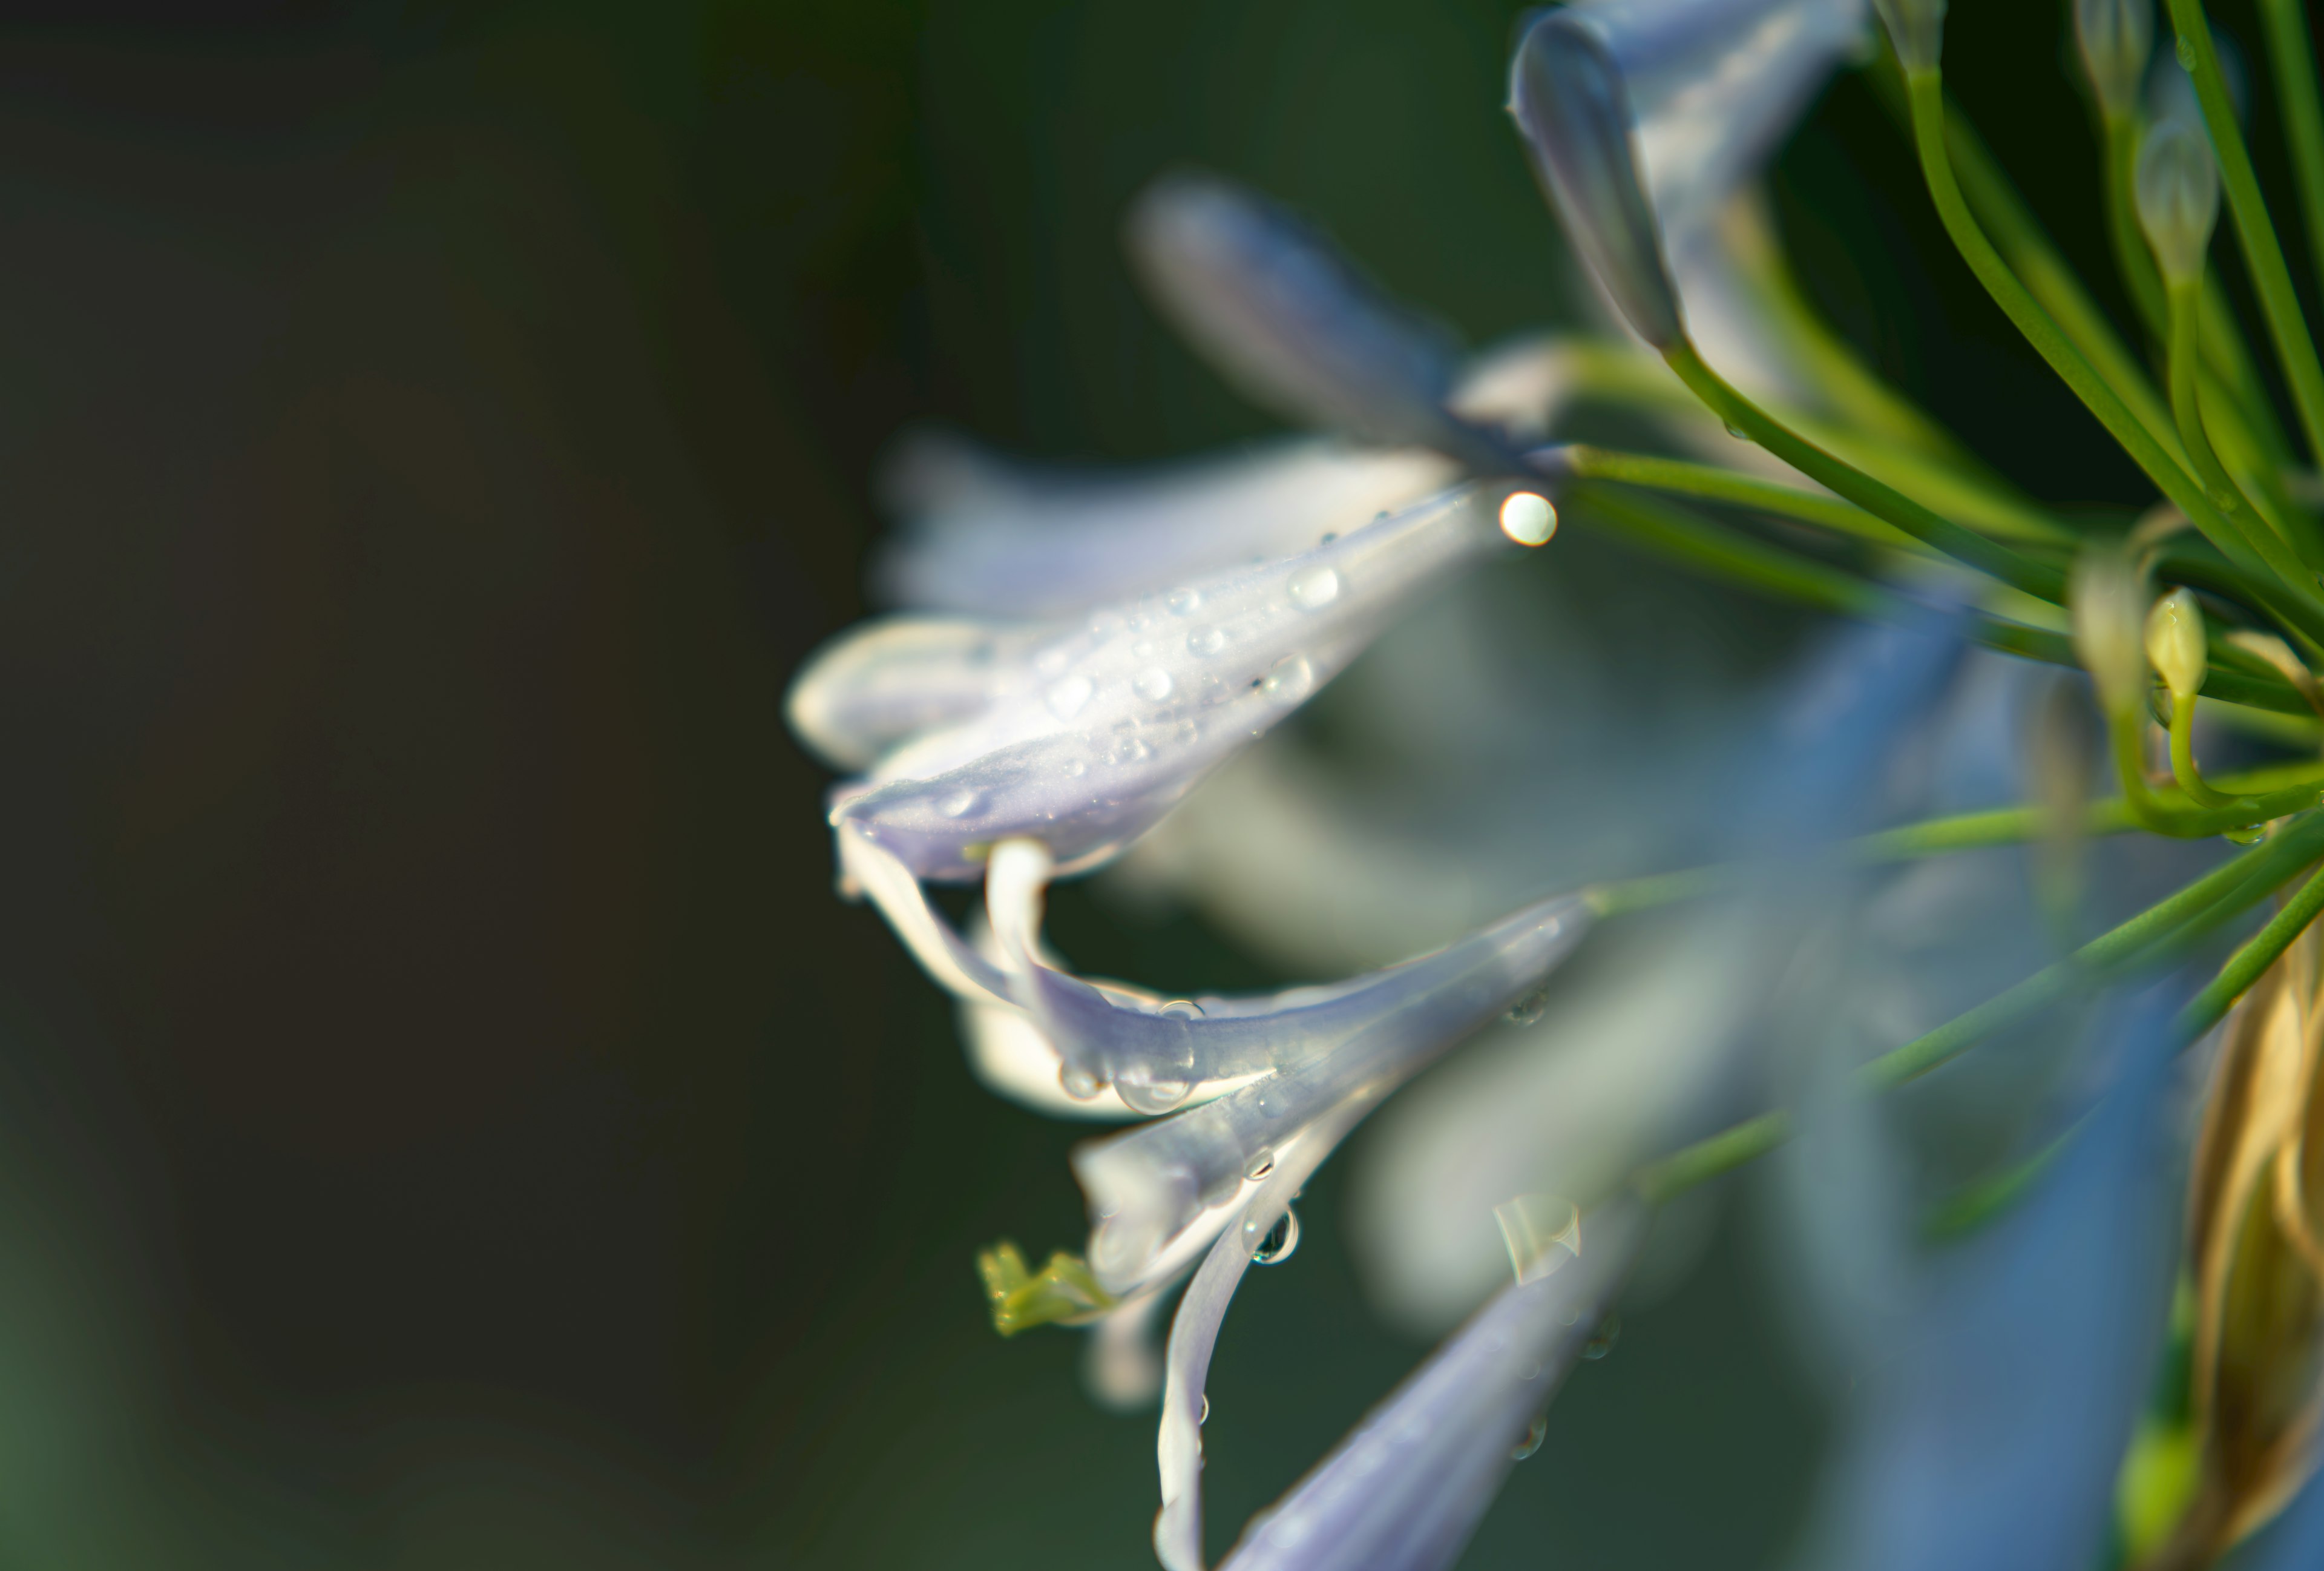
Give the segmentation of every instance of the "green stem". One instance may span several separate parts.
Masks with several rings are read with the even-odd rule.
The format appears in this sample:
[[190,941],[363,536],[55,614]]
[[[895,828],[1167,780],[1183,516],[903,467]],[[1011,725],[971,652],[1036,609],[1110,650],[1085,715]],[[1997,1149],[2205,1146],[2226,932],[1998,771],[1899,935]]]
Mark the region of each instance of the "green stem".
[[2052,564],[2037,562],[1944,518],[1805,440],[1753,403],[1710,368],[1691,343],[1682,339],[1665,351],[1665,357],[1682,380],[1715,414],[1811,478],[1937,550],[2039,598],[2062,604],[2065,575]]
[[2210,495],[2211,500],[2256,552],[2264,555],[2247,503],[2218,458],[2205,430],[2199,396],[2200,355],[2198,331],[2200,291],[2199,279],[2172,279],[2166,287],[2168,326],[2167,370],[2172,409],[2184,446]]
[[2309,239],[2311,263],[2324,282],[2324,109],[2320,109],[2313,52],[2301,0],[2262,0],[2259,8],[2267,37],[2267,48],[2295,172],[2300,203]]
[[[2007,266],[1969,212],[1954,178],[1945,150],[1945,111],[1941,72],[1933,69],[1910,73],[1907,85],[1914,130],[1924,176],[1941,221],[1973,272],[2019,330],[2147,475],[2231,560],[2254,555],[2254,550],[2212,506],[2200,485],[2132,414],[2112,386],[2103,380]],[[2324,609],[2312,603],[2313,578],[2301,569],[2288,550],[2276,541],[2274,550],[2255,553],[2301,598],[2308,600],[2319,632],[2324,633]]]
[[[1986,1036],[2118,970],[2164,950],[2190,929],[2207,930],[2266,896],[2324,848],[2324,817],[2319,815],[2243,854],[2049,967],[1943,1026],[1864,1065],[1856,1077],[1868,1090],[1887,1089],[1911,1081],[1946,1063]],[[1793,1132],[1789,1116],[1779,1109],[1746,1121],[1646,1165],[1632,1181],[1642,1193],[1657,1203],[1755,1160],[1783,1144]],[[2296,935],[2306,920],[2291,921],[2294,907],[2311,897],[2324,906],[2324,873],[2319,873],[2262,933],[2236,953],[2228,966],[2181,1016],[2182,1027],[2201,1019],[2200,1006],[2218,991],[2219,1013]]]
[[1788,519],[1893,548],[1918,550],[1920,543],[1852,504],[1831,496],[1703,464],[1580,445],[1557,449],[1563,466],[1578,478],[1615,481],[1652,490],[1726,504]]
[[2135,204],[2135,169],[2143,129],[2139,117],[2133,114],[2109,115],[2104,120],[2103,138],[2106,175],[2103,184],[2107,223],[2116,264],[2143,324],[2154,341],[2168,342],[2169,328],[2163,282],[2137,222]]
[[2190,72],[2217,157],[2231,219],[2295,405],[2310,457],[2324,463],[2324,371],[2299,306],[2287,265],[2234,113],[2200,0],[2168,0],[2181,58]]
[[2183,1008],[2175,1024],[2182,1041],[2194,1041],[2218,1022],[2236,1002],[2324,910],[2324,871],[2319,871],[2270,919],[2261,931],[2235,952],[2222,970]]
[[1894,596],[1840,569],[1713,523],[1687,510],[1653,497],[1601,482],[1579,481],[1567,487],[1565,499],[1584,519],[1612,526],[1630,541],[1670,559],[1822,611],[1873,621],[1895,621],[1904,609]]
[[2194,694],[2172,694],[2172,721],[2168,730],[2171,762],[2174,780],[2191,800],[2208,808],[2227,808],[2235,802],[2233,798],[2218,792],[2204,781],[2192,752],[2192,723],[2197,707]]

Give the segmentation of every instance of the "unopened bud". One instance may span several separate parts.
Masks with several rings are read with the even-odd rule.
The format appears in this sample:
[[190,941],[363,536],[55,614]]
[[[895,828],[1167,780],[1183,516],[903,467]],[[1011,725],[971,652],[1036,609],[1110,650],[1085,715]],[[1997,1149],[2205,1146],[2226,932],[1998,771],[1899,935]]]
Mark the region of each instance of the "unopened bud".
[[2152,51],[2153,25],[2152,0],[2075,0],[2075,23],[2077,42],[2084,67],[2101,107],[2109,121],[2132,113],[2139,86]]
[[1908,73],[1936,69],[1941,58],[1946,0],[1875,0],[1875,5],[1899,60]]
[[1538,179],[1560,216],[1570,240],[1638,336],[1658,349],[1671,347],[1684,337],[1679,302],[1663,253],[1659,226],[1644,185],[1633,137],[1633,114],[1618,68],[1604,42],[1578,11],[1558,9],[1528,28],[1512,61],[1509,107],[1524,136]]
[[2140,577],[2119,553],[2094,549],[2084,552],[2076,561],[2070,580],[2070,595],[2074,649],[2097,689],[2101,709],[2111,717],[2136,710],[2147,686],[2142,642]]
[[2144,644],[2149,660],[2175,698],[2192,698],[2201,688],[2209,661],[2203,615],[2192,592],[2181,587],[2156,601],[2149,612],[2144,629]]
[[2165,281],[2181,282],[2200,279],[2218,217],[2218,175],[2209,142],[2199,125],[2176,117],[2155,123],[2147,133],[2139,152],[2135,180],[2135,203],[2141,226]]

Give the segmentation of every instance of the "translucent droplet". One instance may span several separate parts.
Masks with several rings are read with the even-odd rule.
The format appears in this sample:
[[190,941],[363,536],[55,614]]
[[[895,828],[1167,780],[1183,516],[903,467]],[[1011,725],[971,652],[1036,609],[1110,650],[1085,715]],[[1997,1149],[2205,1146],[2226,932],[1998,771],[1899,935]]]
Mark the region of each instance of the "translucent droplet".
[[1526,994],[1509,1008],[1505,1017],[1510,1024],[1521,1027],[1530,1026],[1538,1022],[1545,1013],[1551,993],[1551,988],[1545,984]]
[[2191,76],[2196,69],[2196,55],[2190,41],[2183,35],[2176,40],[2175,51],[2178,61],[2181,68]]
[[1173,1077],[1167,1071],[1157,1072],[1143,1067],[1120,1073],[1115,1079],[1115,1090],[1124,1104],[1134,1112],[1152,1116],[1168,1113],[1185,1101],[1193,1087],[1190,1080]]
[[1510,1452],[1513,1459],[1521,1461],[1530,1457],[1539,1450],[1545,1438],[1548,1426],[1546,1413],[1535,1418],[1523,1439]]
[[1228,640],[1223,631],[1214,626],[1200,629],[1189,633],[1186,645],[1191,652],[1199,656],[1207,656],[1216,654],[1226,646]]
[[[1299,1242],[1300,1227],[1295,1212],[1287,1207],[1257,1243],[1251,1258],[1254,1264],[1269,1265],[1280,1263],[1294,1253]],[[1246,1219],[1244,1225],[1246,1242],[1256,1230],[1257,1218]]]
[[[1320,538],[1319,544],[1327,545],[1333,542],[1340,537],[1337,531],[1323,532]],[[1381,516],[1386,516],[1384,513]]]
[[2266,837],[2267,828],[2265,825],[2230,828],[2222,831],[2223,837],[2236,845],[2246,846],[2255,845]]
[[1059,1073],[1060,1085],[1065,1095],[1076,1100],[1086,1101],[1096,1097],[1103,1090],[1103,1083],[1098,1075],[1084,1066],[1074,1064],[1062,1065]]
[[1046,700],[1050,710],[1061,719],[1069,719],[1080,712],[1086,705],[1093,691],[1093,684],[1087,676],[1076,674],[1057,682],[1049,688]]
[[1748,441],[1752,439],[1745,430],[1731,423],[1728,423],[1725,428],[1727,434],[1735,439],[1744,441]]
[[937,804],[938,811],[947,818],[959,818],[973,811],[979,805],[981,799],[975,790],[964,789],[951,793],[942,799]]
[[1201,596],[1198,591],[1191,588],[1182,588],[1168,594],[1166,602],[1167,607],[1172,614],[1182,616],[1190,615],[1198,608],[1201,603]]
[[1531,492],[1519,491],[1512,494],[1504,501],[1499,514],[1499,526],[1505,536],[1514,542],[1527,547],[1540,546],[1553,537],[1558,525],[1558,518],[1554,508],[1547,499]]
[[1273,1171],[1275,1164],[1274,1152],[1269,1149],[1263,1148],[1246,1162],[1244,1176],[1247,1180],[1257,1181],[1265,1178]]
[[1206,1424],[1210,1410],[1210,1405],[1206,1391],[1202,1397],[1202,1404],[1197,1421],[1198,1427]]
[[1176,999],[1163,1004],[1155,1012],[1163,1018],[1183,1020],[1204,1019],[1205,1012],[1199,1004],[1189,999]]
[[1147,699],[1158,702],[1167,698],[1173,689],[1173,679],[1167,671],[1157,667],[1142,671],[1133,681],[1138,692]]
[[1598,1326],[1582,1348],[1582,1356],[1584,1360],[1596,1361],[1604,1358],[1613,1348],[1619,1335],[1621,1327],[1618,1316],[1609,1314]]
[[1264,695],[1276,703],[1287,707],[1301,703],[1313,690],[1314,686],[1314,669],[1303,655],[1290,655],[1277,662],[1260,679],[1259,686]]
[[1084,760],[1074,759],[1066,762],[1063,767],[1064,772],[1068,778],[1076,779],[1082,778],[1087,772],[1087,764]]
[[1317,565],[1302,569],[1292,576],[1287,585],[1287,592],[1294,604],[1303,610],[1317,610],[1333,603],[1339,596],[1341,585],[1338,574],[1330,566]]

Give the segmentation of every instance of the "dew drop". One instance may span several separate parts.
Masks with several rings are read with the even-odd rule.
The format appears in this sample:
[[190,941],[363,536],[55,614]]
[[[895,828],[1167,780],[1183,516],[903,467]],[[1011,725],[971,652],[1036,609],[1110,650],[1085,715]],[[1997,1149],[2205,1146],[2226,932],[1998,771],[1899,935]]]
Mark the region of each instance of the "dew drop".
[[1305,568],[1294,574],[1288,581],[1287,591],[1293,603],[1301,609],[1314,611],[1328,605],[1338,597],[1341,587],[1340,578],[1333,568],[1319,565]]
[[1047,704],[1052,713],[1061,719],[1070,719],[1085,707],[1093,691],[1093,683],[1087,676],[1076,674],[1057,682],[1050,688],[1047,695]]
[[1553,537],[1558,526],[1557,513],[1547,499],[1531,492],[1520,491],[1512,494],[1504,501],[1499,514],[1499,528],[1508,539],[1522,546],[1534,547],[1544,544]]
[[1728,423],[1725,427],[1727,434],[1736,440],[1748,442],[1752,440],[1748,433],[1739,427],[1732,423]]
[[2182,34],[2176,42],[2175,51],[2181,68],[2191,76],[2197,69],[2196,55],[2190,41]]
[[1122,1102],[1134,1112],[1150,1116],[1167,1114],[1185,1101],[1192,1089],[1192,1081],[1142,1068],[1118,1075],[1114,1086]]
[[1214,626],[1198,630],[1189,633],[1186,642],[1190,652],[1199,656],[1215,655],[1225,647],[1228,642],[1225,632]]
[[1161,1005],[1156,1012],[1163,1018],[1180,1020],[1193,1020],[1204,1018],[1205,1012],[1200,1005],[1192,1000],[1181,998],[1170,1001]]
[[1174,615],[1183,616],[1190,615],[1200,606],[1202,598],[1198,591],[1191,588],[1182,588],[1169,594],[1166,601],[1167,607]]
[[1067,1064],[1061,1067],[1059,1076],[1061,1087],[1067,1096],[1079,1101],[1092,1100],[1103,1090],[1103,1083],[1095,1073],[1084,1066]]
[[1158,702],[1167,698],[1173,689],[1173,679],[1167,670],[1155,667],[1141,672],[1133,681],[1138,692],[1148,700]]
[[1244,1178],[1254,1182],[1262,1179],[1273,1171],[1275,1165],[1275,1157],[1271,1149],[1263,1148],[1249,1160],[1244,1169]]
[[2267,828],[2265,825],[2254,826],[2230,828],[2222,831],[2223,837],[2231,843],[2242,846],[2255,845],[2266,837]]
[[[1251,1257],[1253,1263],[1260,1265],[1278,1264],[1286,1260],[1295,1252],[1299,1241],[1300,1230],[1296,1212],[1287,1207],[1257,1243]],[[1244,1230],[1247,1242],[1256,1228],[1256,1218],[1245,1221]]]
[[1512,1459],[1522,1461],[1534,1455],[1540,1448],[1545,1438],[1548,1424],[1546,1413],[1534,1419],[1525,1437],[1511,1451]]
[[1210,1410],[1210,1403],[1206,1392],[1202,1395],[1202,1405],[1197,1419],[1198,1427],[1206,1424]]
[[1274,702],[1288,707],[1302,702],[1314,690],[1314,679],[1312,666],[1304,656],[1295,654],[1279,661],[1263,676],[1259,684],[1262,692]]
[[1074,759],[1066,762],[1063,767],[1064,773],[1070,779],[1080,779],[1087,772],[1087,763],[1080,759]]
[[981,799],[975,790],[964,789],[951,793],[941,799],[937,805],[938,810],[945,818],[955,819],[968,815],[979,806]]
[[1340,538],[1338,531],[1326,531],[1321,535],[1319,544],[1325,545],[1332,543]]
[[1505,1017],[1508,1023],[1521,1027],[1530,1026],[1538,1022],[1545,1013],[1551,993],[1551,988],[1545,984],[1533,990],[1516,1002],[1508,1011]]
[[1586,1343],[1581,1355],[1583,1359],[1594,1362],[1604,1358],[1613,1348],[1619,1336],[1621,1326],[1618,1316],[1609,1314],[1599,1326]]

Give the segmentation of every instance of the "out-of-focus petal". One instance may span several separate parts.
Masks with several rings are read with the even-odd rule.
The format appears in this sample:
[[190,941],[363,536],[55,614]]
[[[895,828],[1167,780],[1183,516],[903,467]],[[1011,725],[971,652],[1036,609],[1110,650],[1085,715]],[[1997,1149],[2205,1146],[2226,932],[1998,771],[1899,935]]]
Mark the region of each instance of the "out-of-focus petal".
[[1462,420],[1448,407],[1458,362],[1447,336],[1394,303],[1320,234],[1272,201],[1217,177],[1182,174],[1159,180],[1139,199],[1126,227],[1130,252],[1148,288],[1184,334],[1250,397],[1289,417],[1385,445],[1432,447],[1482,474],[1521,470],[1519,451],[1502,433]]
[[2181,1141],[2167,1115],[2173,1063],[2170,999],[2150,999],[2126,1015],[2127,1027],[2117,1080],[2055,1165],[2015,1211],[1931,1263],[1922,1297],[1890,1357],[1857,1384],[1860,1405],[1825,1484],[1813,1566],[1911,1570],[1969,1566],[2023,1571],[2092,1564],[2106,1533],[2116,1472],[2151,1380],[2167,1316]]
[[1544,1410],[1608,1311],[1643,1239],[1646,1220],[1637,1201],[1624,1199],[1582,1218],[1577,1254],[1557,1249],[1554,1268],[1509,1284],[1422,1366],[1276,1506],[1252,1519],[1222,1571],[1443,1571],[1465,1546],[1514,1461],[1530,1421]]
[[978,620],[914,616],[881,619],[852,628],[806,661],[795,678],[786,699],[786,719],[793,733],[825,762],[846,771],[868,769],[890,749],[916,735],[966,720],[983,711],[999,694],[998,683],[1050,634],[1046,629],[1013,627]]

